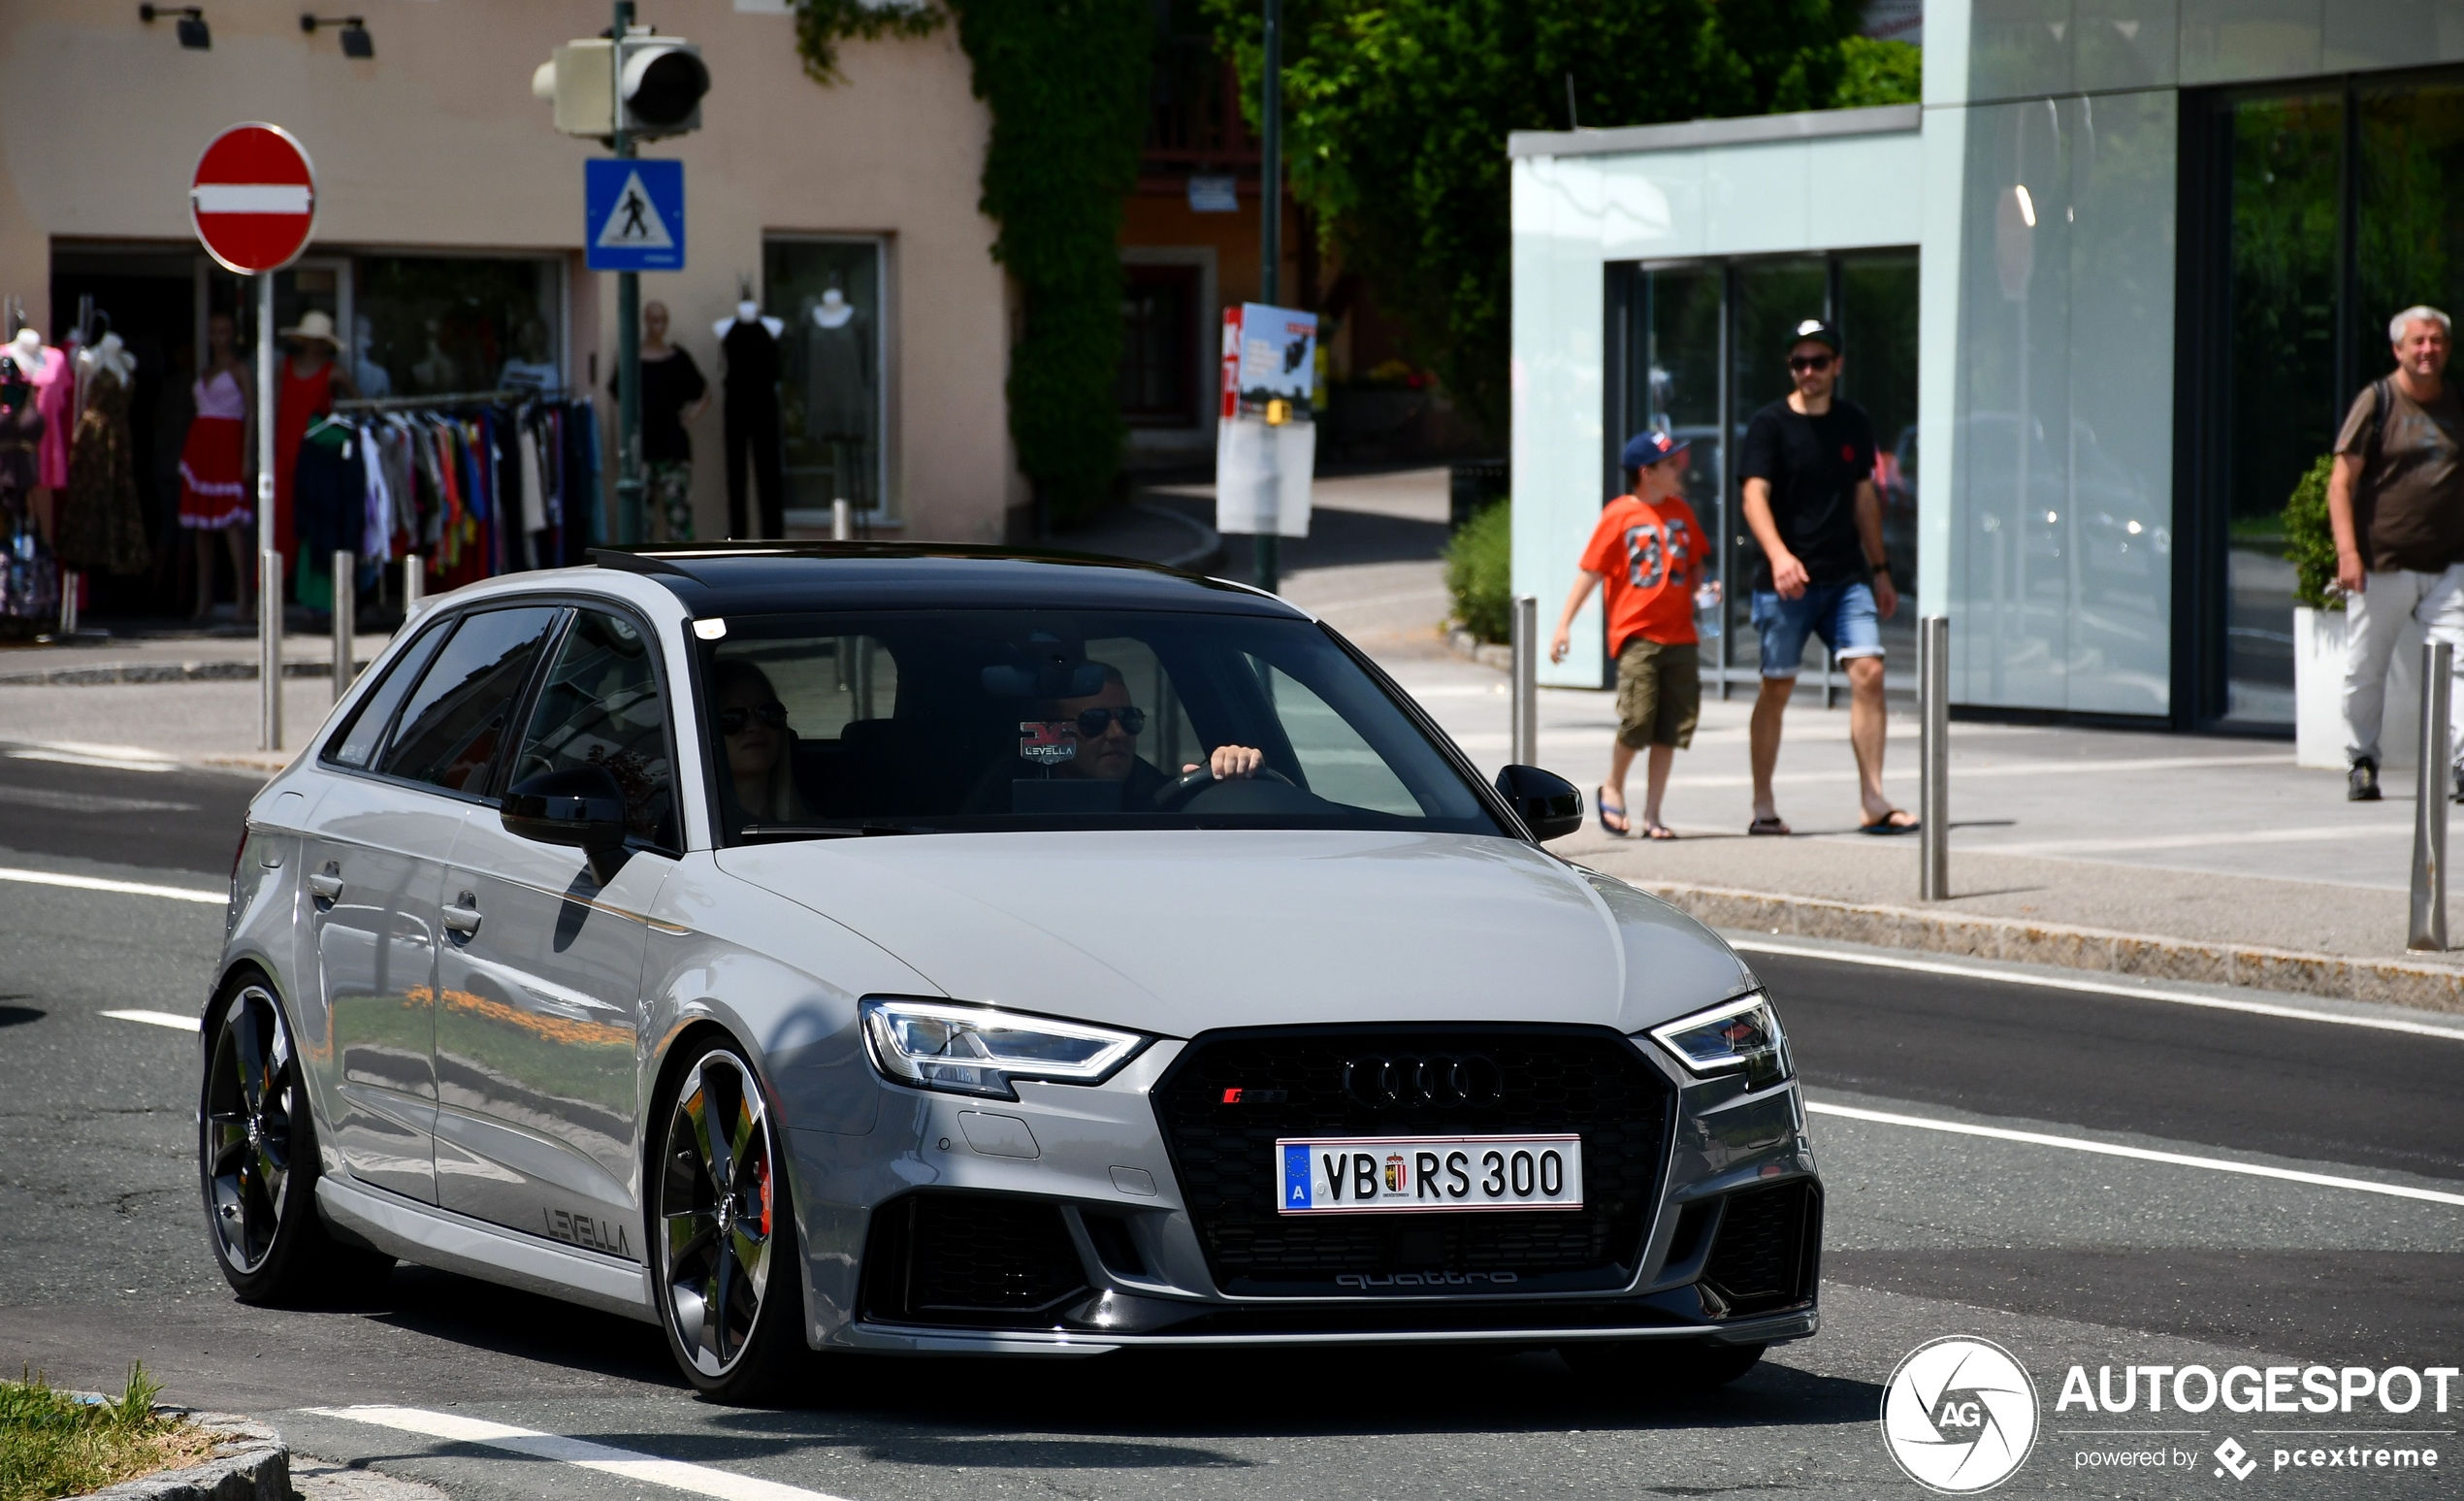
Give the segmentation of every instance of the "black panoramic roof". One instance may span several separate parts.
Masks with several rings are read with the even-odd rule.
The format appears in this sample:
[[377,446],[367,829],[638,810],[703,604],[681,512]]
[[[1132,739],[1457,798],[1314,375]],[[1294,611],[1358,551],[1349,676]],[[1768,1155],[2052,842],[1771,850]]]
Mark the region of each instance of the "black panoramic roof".
[[596,566],[639,573],[672,590],[696,618],[846,609],[956,608],[1144,609],[1304,618],[1293,606],[1241,586],[1156,565],[1106,556],[936,543],[757,542],[669,543],[591,550]]

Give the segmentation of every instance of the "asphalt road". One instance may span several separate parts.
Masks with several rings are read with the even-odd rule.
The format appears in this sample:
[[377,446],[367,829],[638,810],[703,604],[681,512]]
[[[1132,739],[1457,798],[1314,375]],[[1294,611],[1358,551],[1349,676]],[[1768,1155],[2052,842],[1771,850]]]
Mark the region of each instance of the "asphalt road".
[[[685,1495],[642,1479],[308,1410],[382,1403],[553,1434],[861,1501],[979,1494],[1240,1497],[1704,1494],[1764,1488],[1828,1495],[1913,1494],[1875,1438],[1880,1385],[1908,1350],[1945,1333],[1994,1337],[2029,1364],[2047,1405],[2041,1449],[2009,1488],[2141,1495],[2209,1490],[2209,1470],[2074,1478],[2072,1453],[2134,1439],[2063,1431],[2167,1424],[2141,1412],[2089,1421],[2051,1405],[2068,1364],[2464,1364],[2464,1206],[2366,1188],[2464,1192],[2464,1041],[1800,957],[1751,956],[1782,1004],[1811,1101],[1931,1123],[1919,1127],[1819,1113],[1812,1126],[1829,1185],[1824,1333],[1774,1353],[1735,1388],[1690,1401],[1650,1404],[1584,1384],[1547,1352],[1116,1356],[1069,1363],[844,1359],[817,1365],[807,1402],[776,1413],[722,1409],[692,1399],[651,1327],[406,1266],[362,1306],[269,1312],[233,1303],[206,1249],[193,1178],[194,1033],[102,1016],[114,1008],[194,1013],[211,975],[220,906],[146,895],[0,879],[0,1369],[29,1364],[67,1384],[112,1387],[141,1357],[178,1399],[270,1417],[305,1451],[430,1482],[470,1497]],[[227,868],[245,779],[27,761],[0,749],[0,868],[217,891]],[[2261,1474],[2271,1494],[2454,1495],[2457,1452],[2441,1470],[2368,1480]],[[2332,1179],[2320,1184],[1940,1129],[1972,1126]],[[2281,1444],[2211,1412],[2199,1443]],[[2464,1423],[2425,1408],[2371,1426],[2453,1430]]]

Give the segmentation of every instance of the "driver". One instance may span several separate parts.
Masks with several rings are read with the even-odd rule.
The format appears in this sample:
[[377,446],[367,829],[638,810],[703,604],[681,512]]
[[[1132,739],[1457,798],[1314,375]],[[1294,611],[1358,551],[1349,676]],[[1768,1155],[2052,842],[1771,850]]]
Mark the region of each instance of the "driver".
[[[1137,756],[1136,737],[1146,725],[1147,711],[1133,704],[1125,680],[1119,669],[1105,664],[1103,689],[1094,696],[1047,701],[1046,718],[1074,725],[1077,755],[1054,767],[1055,776],[1126,781],[1126,799],[1151,799],[1163,790],[1171,778]],[[1264,754],[1254,747],[1227,744],[1213,748],[1204,766],[1217,781],[1252,778],[1263,767]],[[1201,769],[1202,763],[1188,762],[1180,768],[1183,775]]]

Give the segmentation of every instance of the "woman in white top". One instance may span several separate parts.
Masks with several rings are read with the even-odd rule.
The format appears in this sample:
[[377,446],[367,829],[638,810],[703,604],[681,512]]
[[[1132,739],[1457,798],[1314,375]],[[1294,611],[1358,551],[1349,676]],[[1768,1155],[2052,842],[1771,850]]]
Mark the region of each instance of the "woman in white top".
[[193,389],[195,414],[184,442],[179,466],[181,484],[178,523],[191,532],[197,570],[196,620],[204,621],[211,609],[213,589],[212,532],[222,532],[236,581],[239,619],[245,620],[253,615],[253,571],[248,565],[247,528],[254,518],[246,485],[253,439],[253,390],[247,368],[236,353],[236,326],[230,314],[215,312],[208,320],[208,361]]

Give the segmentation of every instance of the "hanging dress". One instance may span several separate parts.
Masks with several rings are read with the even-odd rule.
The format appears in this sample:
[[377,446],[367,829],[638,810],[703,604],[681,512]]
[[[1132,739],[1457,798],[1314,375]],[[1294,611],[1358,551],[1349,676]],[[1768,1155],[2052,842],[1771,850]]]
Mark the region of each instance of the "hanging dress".
[[75,419],[74,403],[77,382],[70,354],[60,347],[45,345],[42,370],[25,374],[35,388],[37,405],[46,425],[38,445],[38,484],[57,491],[69,483],[69,447]]
[[330,410],[335,363],[330,359],[309,375],[297,375],[293,358],[286,356],[282,363],[276,438],[276,539],[286,560],[286,571],[297,553],[293,506],[294,473],[303,438],[313,421]]
[[253,522],[253,508],[247,504],[244,469],[246,395],[237,375],[228,368],[210,377],[199,376],[192,389],[196,413],[189,426],[178,466],[180,479],[179,523],[184,528],[209,529]]
[[81,413],[72,442],[65,508],[58,514],[56,552],[64,567],[80,571],[130,574],[145,571],[152,560],[135,481],[128,387],[116,377],[102,373],[91,379],[84,412]]

